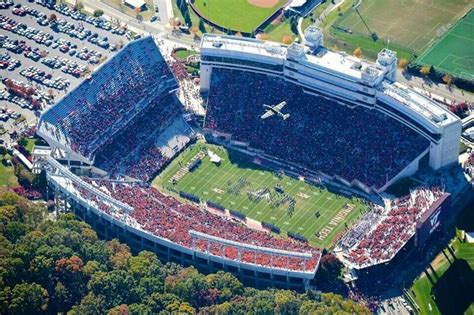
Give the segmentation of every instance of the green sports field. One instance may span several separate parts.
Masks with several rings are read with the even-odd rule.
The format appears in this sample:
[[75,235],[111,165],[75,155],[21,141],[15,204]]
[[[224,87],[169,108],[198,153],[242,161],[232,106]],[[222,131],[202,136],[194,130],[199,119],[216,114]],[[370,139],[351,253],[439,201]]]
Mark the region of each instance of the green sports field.
[[456,238],[451,244],[454,255],[447,249],[443,249],[444,253],[440,253],[431,263],[430,265],[414,283],[409,292],[410,296],[414,299],[419,308],[419,314],[459,314],[474,315],[474,244],[462,243]]
[[261,7],[253,5],[247,0],[195,0],[193,3],[194,6],[200,13],[204,17],[208,20],[224,28],[245,33],[251,33],[266,19],[285,4],[288,0],[277,0],[275,4],[271,7]]
[[471,10],[470,13],[463,18],[453,27],[437,42],[426,52],[419,58],[418,63],[424,65],[432,65],[435,69],[469,80],[474,80],[474,10]]
[[[290,231],[304,236],[314,245],[327,248],[331,246],[335,237],[354,222],[366,208],[363,202],[356,198],[350,199],[308,184],[303,181],[285,176],[280,176],[271,171],[250,162],[247,157],[219,146],[200,143],[190,147],[174,160],[162,174],[154,180],[152,185],[170,190],[182,191],[190,193],[200,197],[202,201],[213,201],[229,209],[236,210],[255,220],[271,223],[279,227],[283,232]],[[194,171],[186,174],[174,185],[169,181],[173,176],[186,169],[186,164],[190,161],[200,152],[206,153],[208,149],[219,155],[222,160],[219,166],[212,163],[207,154],[203,154],[202,164]],[[291,201],[282,202],[283,198],[284,194],[295,201],[293,213],[291,215]],[[252,201],[251,197],[259,193],[264,196],[257,201]],[[278,193],[275,188],[278,184],[285,194]],[[319,219],[314,215],[319,210]],[[319,232],[319,240],[314,233]],[[330,231],[324,229],[330,226]]]
[[[361,2],[358,10],[365,21],[371,32],[375,32],[380,40],[384,42],[388,40],[392,43],[419,54],[425,50],[433,40],[442,35],[447,26],[452,25],[471,8],[472,2],[463,0],[362,0],[357,2]],[[340,19],[336,21],[335,26],[346,30],[351,33],[353,37],[357,37],[364,36],[369,38],[369,31],[361,18],[354,9],[349,9]]]

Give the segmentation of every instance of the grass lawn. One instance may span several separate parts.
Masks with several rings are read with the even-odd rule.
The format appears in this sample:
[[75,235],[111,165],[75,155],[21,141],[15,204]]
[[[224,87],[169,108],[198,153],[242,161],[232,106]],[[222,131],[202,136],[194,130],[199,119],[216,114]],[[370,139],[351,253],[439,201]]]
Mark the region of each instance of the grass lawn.
[[320,15],[331,3],[331,2],[332,1],[328,0],[319,5],[305,18],[304,19],[302,23],[302,29],[304,30],[316,20]]
[[8,167],[4,165],[0,161],[0,187],[14,187],[18,185],[17,179],[15,175],[14,174],[14,170],[13,166]]
[[[194,26],[198,26],[199,27],[199,31],[196,35],[201,35],[204,33],[211,33],[212,29],[212,27],[203,21],[202,25],[199,24],[200,20],[200,19],[188,5],[186,5],[186,9],[189,14],[190,22],[191,20],[191,25],[187,25],[190,27]],[[185,21],[183,14],[179,8],[177,4],[177,0],[172,0],[173,9],[173,13],[174,17],[177,17],[180,21],[184,23]],[[219,32],[215,30],[214,33],[221,33]],[[200,29],[203,28],[205,29]]]
[[[122,0],[99,0],[122,12],[134,18],[136,18],[136,14],[134,9],[124,4],[123,4]],[[151,20],[150,19],[154,13],[154,7],[153,0],[145,0],[145,7],[140,14],[143,18],[146,21]]]
[[[367,37],[363,36],[352,35],[336,29],[330,29],[331,35],[338,40],[331,43],[335,46],[331,47],[336,50],[341,50],[346,52],[352,55],[356,47],[361,47],[363,54],[362,58],[373,60],[376,60],[378,52],[387,46],[385,42],[380,39],[375,42],[371,39]],[[404,58],[410,61],[413,57],[411,52],[400,46],[390,43],[389,48],[397,52],[397,58]]]
[[264,20],[270,16],[287,2],[287,0],[278,0],[274,6],[269,8],[258,7],[253,5],[247,0],[195,0],[194,5],[199,12],[210,21],[226,29],[248,33],[253,32]]
[[177,51],[176,52],[176,57],[177,57],[182,60],[184,60],[188,57],[192,55],[199,54],[196,51],[192,50],[179,50]]
[[[425,272],[415,281],[409,292],[420,308],[420,314],[442,314],[446,313],[459,314],[474,314],[474,285],[474,244],[462,243],[457,238],[451,244],[457,259],[454,259],[447,249],[444,250],[446,256],[441,252],[431,264],[433,270],[426,268]],[[466,283],[470,280],[470,284]]]
[[265,28],[265,32],[268,36],[268,40],[277,42],[281,42],[283,41],[283,37],[287,35],[292,36],[293,40],[298,36],[292,32],[290,25],[289,20],[280,23],[276,25],[269,25]]
[[[448,1],[442,0],[363,0],[358,9],[369,29],[377,34],[379,38],[385,40],[390,39],[390,42],[410,50],[420,53],[427,48],[432,40],[440,36],[443,27],[453,24],[468,11],[471,6],[470,1],[460,0],[452,0]],[[369,32],[363,21],[356,11],[352,9],[335,23],[337,26],[351,31],[360,35],[369,37]]]
[[[277,177],[275,173],[250,162],[246,157],[233,151],[229,151],[222,147],[200,143],[190,147],[174,160],[162,174],[153,181],[152,185],[170,190],[182,191],[196,195],[203,201],[213,201],[229,209],[236,210],[255,220],[271,223],[279,227],[283,232],[290,231],[307,237],[311,244],[321,247],[330,247],[334,238],[345,228],[346,223],[349,227],[366,207],[358,198],[349,199],[335,194],[322,187],[316,187],[299,180],[285,176]],[[169,180],[181,169],[187,169],[185,165],[203,149],[209,149],[220,156],[222,160],[219,166],[212,163],[207,155],[202,159],[202,164],[195,170],[184,175],[174,186]],[[333,229],[325,239],[318,240],[314,234],[327,225],[347,203],[354,206],[345,218]],[[284,198],[282,194],[276,193],[275,185],[280,185],[285,193],[296,201],[293,214],[289,213],[289,202],[277,203]],[[248,194],[263,190],[268,189],[265,196],[258,201],[251,201]],[[237,191],[233,189],[238,186],[240,182],[246,182]],[[320,218],[315,217],[316,211],[320,211]]]
[[418,63],[424,65],[432,65],[435,69],[469,80],[474,80],[474,9],[469,14],[462,19],[453,27],[437,42],[426,52],[418,59]]

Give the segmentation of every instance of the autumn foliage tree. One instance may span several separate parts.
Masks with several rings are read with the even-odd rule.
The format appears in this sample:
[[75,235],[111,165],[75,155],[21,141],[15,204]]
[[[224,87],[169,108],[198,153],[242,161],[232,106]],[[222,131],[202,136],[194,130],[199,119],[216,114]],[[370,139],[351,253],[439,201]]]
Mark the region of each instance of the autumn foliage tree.
[[361,48],[359,47],[358,47],[354,49],[353,55],[358,58],[360,58],[361,57],[363,53]]
[[292,43],[293,41],[293,36],[289,35],[284,35],[282,39],[282,41],[283,43],[288,45]]
[[398,65],[400,69],[406,70],[409,63],[407,59],[405,58],[400,58],[398,62]]
[[269,34],[265,33],[261,32],[263,33],[259,33],[256,35],[256,39],[262,40],[264,41],[268,40],[268,35]]
[[427,65],[425,65],[420,68],[420,73],[421,75],[426,77],[427,76],[428,76],[431,71],[431,66]]

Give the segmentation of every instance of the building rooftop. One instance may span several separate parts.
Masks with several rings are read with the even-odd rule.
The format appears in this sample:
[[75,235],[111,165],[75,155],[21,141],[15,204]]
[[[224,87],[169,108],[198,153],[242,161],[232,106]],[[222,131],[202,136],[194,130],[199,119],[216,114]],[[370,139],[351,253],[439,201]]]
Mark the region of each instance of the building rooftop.
[[384,94],[392,98],[405,105],[415,112],[421,115],[434,124],[438,126],[446,126],[458,120],[453,114],[439,106],[435,102],[411,89],[407,86],[397,82],[393,83],[383,82],[381,88]]
[[240,37],[222,35],[204,34],[201,43],[201,50],[212,49],[220,49],[230,51],[241,52],[284,59],[286,58],[286,47],[276,43],[263,41],[255,39]]
[[365,81],[372,82],[384,76],[384,70],[377,68],[374,64],[343,53],[331,51],[325,48],[321,48],[314,54],[307,54],[305,55],[308,62],[321,68],[325,68],[329,71],[339,73],[347,78],[359,81]]

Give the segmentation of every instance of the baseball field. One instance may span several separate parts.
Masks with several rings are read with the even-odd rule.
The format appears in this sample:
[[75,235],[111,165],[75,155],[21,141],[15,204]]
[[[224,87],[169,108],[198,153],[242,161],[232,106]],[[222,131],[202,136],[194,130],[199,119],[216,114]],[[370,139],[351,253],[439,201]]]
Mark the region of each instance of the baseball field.
[[[310,243],[320,247],[331,247],[336,237],[356,220],[366,208],[362,200],[355,198],[348,198],[334,193],[321,186],[316,187],[298,179],[279,174],[254,164],[241,154],[233,151],[229,151],[221,146],[200,143],[190,147],[172,162],[162,174],[153,181],[153,185],[169,191],[183,191],[197,196],[203,201],[210,201],[218,203],[228,209],[235,210],[254,220],[270,223],[280,228],[283,236],[289,231],[306,237]],[[187,167],[189,162],[199,155],[202,159],[202,163],[194,171],[188,172]],[[211,162],[208,154],[209,150],[221,157],[220,165]],[[173,177],[178,179],[173,185],[172,181]]]
[[251,33],[268,18],[279,9],[285,5],[288,0],[195,0],[191,3],[196,9],[205,19],[226,29],[247,33]]

